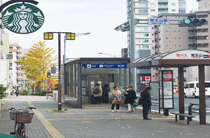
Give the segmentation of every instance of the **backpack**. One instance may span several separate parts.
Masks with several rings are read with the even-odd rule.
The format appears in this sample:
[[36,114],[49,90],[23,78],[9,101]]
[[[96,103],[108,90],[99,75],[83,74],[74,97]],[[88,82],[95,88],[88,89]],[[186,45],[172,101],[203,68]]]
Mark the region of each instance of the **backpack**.
[[100,92],[99,88],[95,88],[93,91],[94,94],[99,94]]

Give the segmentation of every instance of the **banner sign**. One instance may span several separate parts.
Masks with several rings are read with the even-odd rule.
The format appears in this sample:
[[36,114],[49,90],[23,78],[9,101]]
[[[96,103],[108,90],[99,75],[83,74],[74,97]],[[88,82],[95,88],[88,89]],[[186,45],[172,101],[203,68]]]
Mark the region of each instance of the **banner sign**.
[[83,68],[127,68],[127,64],[83,64]]
[[35,6],[30,4],[22,3],[23,4],[18,3],[10,6],[3,11],[2,16],[2,21],[5,27],[9,30],[15,33],[21,34],[25,34],[32,33],[36,31],[41,28],[44,22],[44,15],[40,9]]

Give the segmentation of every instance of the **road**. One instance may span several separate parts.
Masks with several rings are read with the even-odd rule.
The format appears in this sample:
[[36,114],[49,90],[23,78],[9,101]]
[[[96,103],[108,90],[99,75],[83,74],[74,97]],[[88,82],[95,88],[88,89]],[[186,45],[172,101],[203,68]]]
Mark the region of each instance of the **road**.
[[[191,98],[189,97],[184,99],[186,100],[184,101],[185,105],[185,113],[188,113],[188,107],[190,104],[191,103],[199,104],[199,98]],[[176,93],[174,96],[174,109],[170,109],[169,112],[178,112],[179,110],[179,103],[178,96]],[[210,98],[206,97],[206,106],[207,104],[206,111],[207,109],[206,113],[206,117],[208,123],[209,122],[210,124]],[[158,110],[158,107],[156,106],[152,106],[152,110]],[[199,119],[199,117],[198,113],[194,113],[192,114],[196,116],[196,119]],[[198,108],[198,106],[193,106],[194,108]]]

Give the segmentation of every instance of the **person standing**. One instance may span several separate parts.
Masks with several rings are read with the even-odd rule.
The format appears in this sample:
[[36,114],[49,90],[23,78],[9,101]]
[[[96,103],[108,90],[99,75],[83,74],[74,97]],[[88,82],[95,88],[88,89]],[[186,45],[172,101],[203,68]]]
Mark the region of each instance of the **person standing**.
[[119,108],[121,103],[121,93],[122,95],[121,91],[120,91],[118,86],[114,86],[114,90],[112,92],[113,99],[112,102],[111,111],[114,112],[114,109],[116,103],[116,111],[119,112]]
[[102,92],[102,88],[101,90],[100,84],[98,84],[94,87],[93,92],[95,100],[95,104],[101,104]]
[[18,98],[19,93],[18,86],[17,89],[15,92],[15,93]]
[[137,99],[136,94],[137,93],[133,90],[133,86],[128,86],[128,90],[129,89],[125,94],[124,96],[126,97],[125,100],[125,102],[123,103],[128,104],[128,109],[127,113],[133,112],[133,102]]
[[103,87],[103,92],[102,101],[105,103],[109,103],[109,95],[108,95],[110,91],[109,85],[108,84],[104,84],[106,85]]
[[151,120],[151,118],[148,118],[148,114],[151,104],[151,97],[149,91],[150,93],[151,87],[146,87],[143,91],[142,93],[141,91],[141,97],[143,109],[143,119],[146,120]]

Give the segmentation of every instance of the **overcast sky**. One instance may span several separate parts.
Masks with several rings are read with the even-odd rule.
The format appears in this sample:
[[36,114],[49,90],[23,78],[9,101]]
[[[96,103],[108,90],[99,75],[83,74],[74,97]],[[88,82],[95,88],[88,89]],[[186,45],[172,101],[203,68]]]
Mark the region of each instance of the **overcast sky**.
[[[43,40],[43,33],[51,31],[56,32],[63,31],[67,32],[82,33],[90,32],[90,35],[80,36],[75,39],[77,40],[71,41],[72,40],[67,41],[67,58],[90,57],[94,57],[107,56],[105,55],[99,55],[98,52],[109,53],[115,55],[120,55],[121,48],[127,48],[127,40],[126,33],[120,32],[115,31],[114,28],[118,25],[123,24],[126,20],[126,0],[40,0],[37,6],[41,9],[45,16],[45,21],[43,26],[37,31],[31,34],[17,34],[7,31],[10,35],[10,42],[17,42],[23,48],[30,48],[32,45],[40,40]],[[47,46],[53,48],[57,50],[58,44],[58,39],[56,34],[53,40],[47,40]],[[197,8],[196,0],[187,0],[187,11]],[[63,45],[64,37],[63,34],[61,39],[62,43],[62,55],[63,53]],[[2,0],[5,2],[6,0]]]

